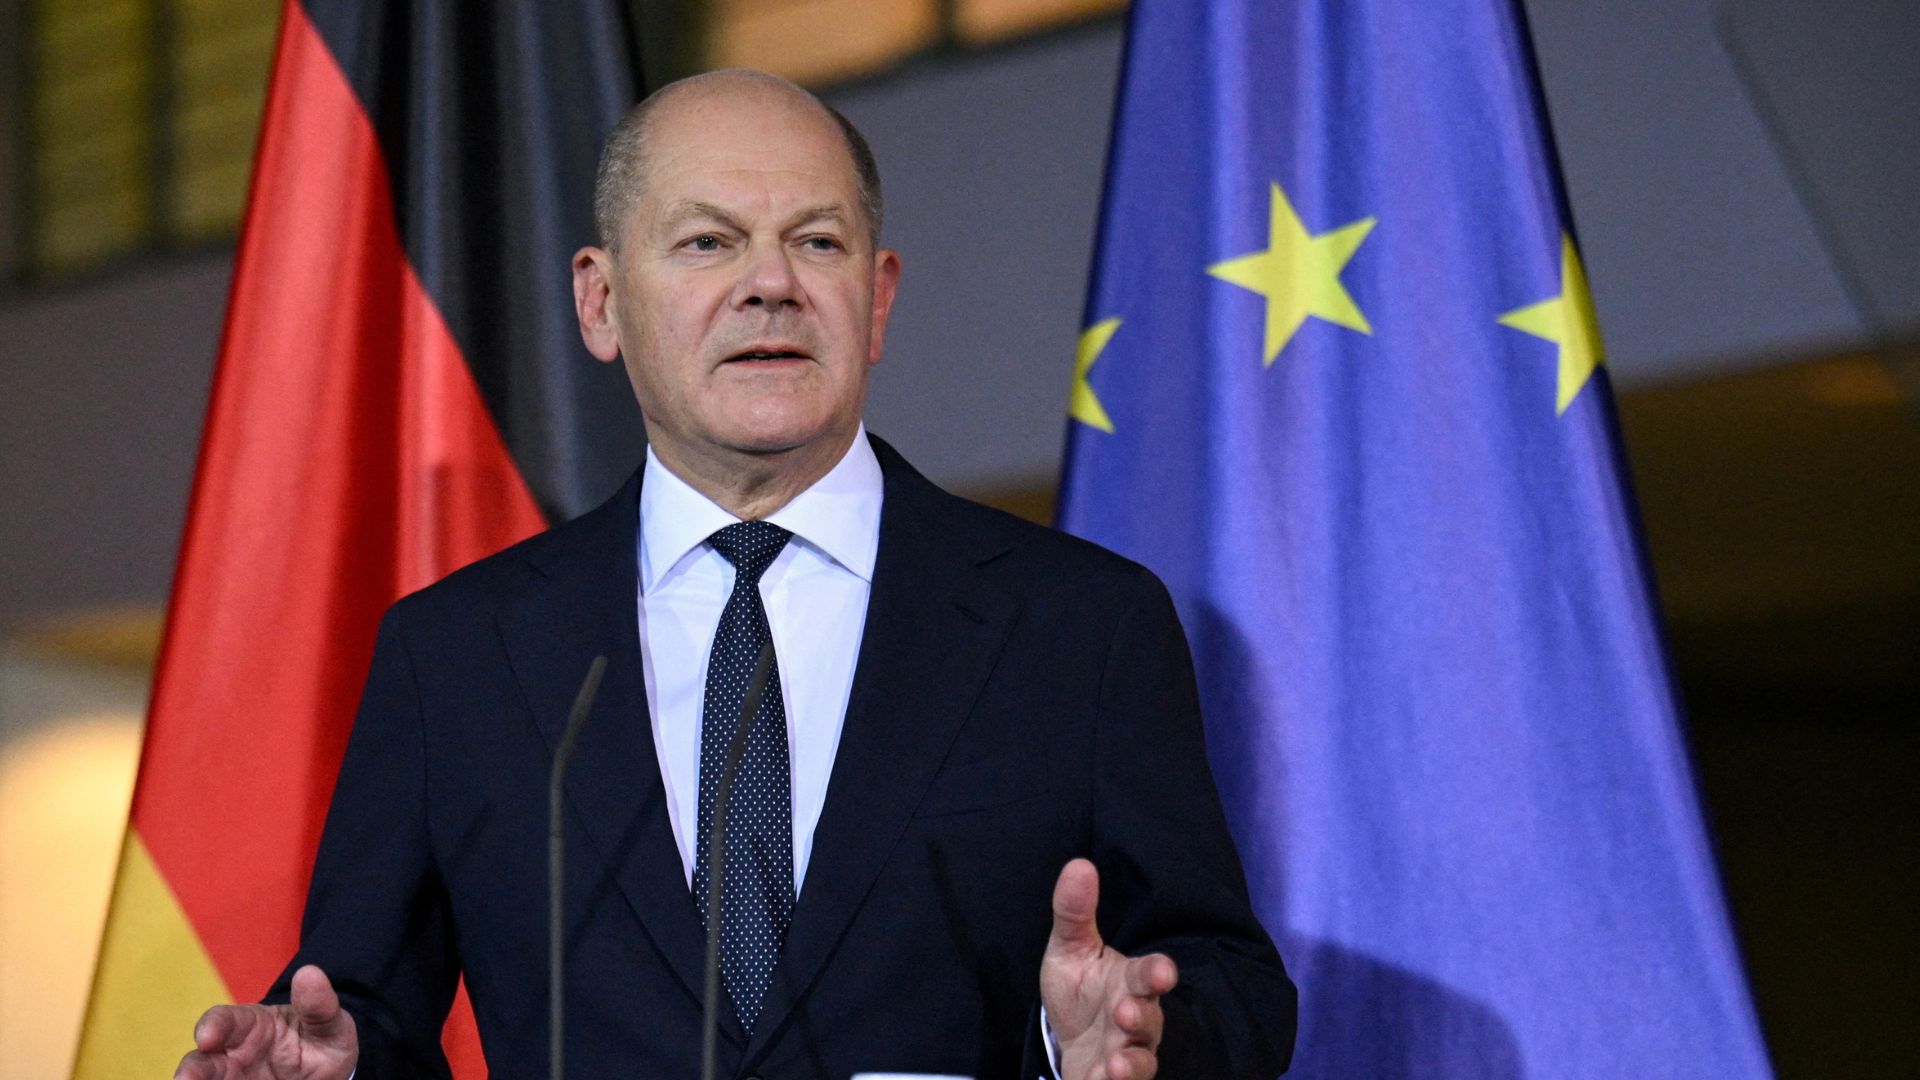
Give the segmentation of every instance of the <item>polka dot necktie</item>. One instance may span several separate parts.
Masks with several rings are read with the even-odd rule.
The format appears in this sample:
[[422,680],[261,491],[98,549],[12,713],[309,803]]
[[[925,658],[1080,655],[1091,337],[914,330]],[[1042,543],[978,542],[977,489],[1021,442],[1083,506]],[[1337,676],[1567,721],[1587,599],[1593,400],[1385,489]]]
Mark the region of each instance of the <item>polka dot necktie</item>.
[[[748,1033],[753,1031],[794,907],[790,775],[786,720],[777,663],[770,674],[731,792],[725,825],[725,873],[721,901],[720,972],[738,1017]],[[750,676],[770,630],[759,588],[760,579],[792,534],[765,521],[747,521],[723,528],[709,538],[710,545],[737,568],[734,587],[720,618],[709,659],[702,718],[697,843],[694,890],[704,924],[709,909],[710,881],[709,839],[717,789]]]

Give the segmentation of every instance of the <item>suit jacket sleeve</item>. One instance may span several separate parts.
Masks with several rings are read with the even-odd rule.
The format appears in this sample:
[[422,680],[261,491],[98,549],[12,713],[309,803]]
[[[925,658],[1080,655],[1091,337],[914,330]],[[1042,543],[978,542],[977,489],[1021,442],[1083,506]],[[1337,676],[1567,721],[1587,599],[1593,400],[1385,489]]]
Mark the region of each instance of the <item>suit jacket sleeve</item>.
[[[1133,598],[1112,634],[1102,679],[1093,746],[1092,830],[1089,854],[1101,877],[1098,924],[1108,946],[1133,957],[1159,951],[1176,960],[1180,984],[1161,1001],[1166,1020],[1157,1073],[1161,1078],[1272,1077],[1283,1072],[1292,1056],[1298,997],[1272,942],[1252,911],[1244,876],[1208,766],[1191,655],[1171,599],[1156,577],[1140,570]],[[1026,1055],[1025,1077],[1050,1076],[1035,1012]]]
[[447,900],[436,871],[427,826],[429,803],[422,714],[403,625],[404,601],[383,619],[363,697],[339,774],[316,860],[302,927],[301,948],[264,1000],[286,1002],[293,972],[306,963],[317,964],[327,973],[356,1022],[361,1054],[355,1080],[404,1080],[451,1077],[438,1037],[450,1008],[459,973]]

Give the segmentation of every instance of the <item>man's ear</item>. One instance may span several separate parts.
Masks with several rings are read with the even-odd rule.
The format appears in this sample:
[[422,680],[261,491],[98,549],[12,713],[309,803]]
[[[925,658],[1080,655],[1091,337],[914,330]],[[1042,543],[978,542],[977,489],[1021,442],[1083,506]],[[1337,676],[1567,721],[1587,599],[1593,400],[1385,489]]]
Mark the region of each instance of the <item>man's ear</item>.
[[575,253],[572,263],[573,292],[579,328],[588,351],[601,362],[614,362],[620,355],[613,288],[614,258],[606,249],[585,246]]
[[876,364],[882,356],[885,334],[901,271],[901,260],[897,252],[891,249],[881,248],[876,251],[873,272],[872,315],[868,364]]

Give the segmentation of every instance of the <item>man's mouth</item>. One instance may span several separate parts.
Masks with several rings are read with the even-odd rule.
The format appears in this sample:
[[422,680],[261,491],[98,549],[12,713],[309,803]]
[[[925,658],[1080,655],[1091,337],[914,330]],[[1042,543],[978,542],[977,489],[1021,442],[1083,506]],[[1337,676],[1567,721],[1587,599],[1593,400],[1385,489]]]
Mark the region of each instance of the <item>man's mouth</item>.
[[811,359],[808,355],[797,350],[783,347],[770,347],[746,350],[727,357],[726,363],[747,362],[773,362]]

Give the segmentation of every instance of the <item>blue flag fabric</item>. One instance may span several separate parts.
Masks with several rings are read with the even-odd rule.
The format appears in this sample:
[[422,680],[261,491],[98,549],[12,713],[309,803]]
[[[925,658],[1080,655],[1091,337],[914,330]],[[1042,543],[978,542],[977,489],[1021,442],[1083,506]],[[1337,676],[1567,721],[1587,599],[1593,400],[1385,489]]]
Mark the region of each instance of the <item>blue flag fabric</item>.
[[1520,14],[1507,0],[1138,0],[1133,4],[1092,284],[1074,380],[1061,524],[1153,567],[1173,589],[1195,650],[1215,770],[1257,902],[1303,992],[1296,1075],[1308,1077],[1763,1077],[1769,1073],[1683,749],[1601,356]]

